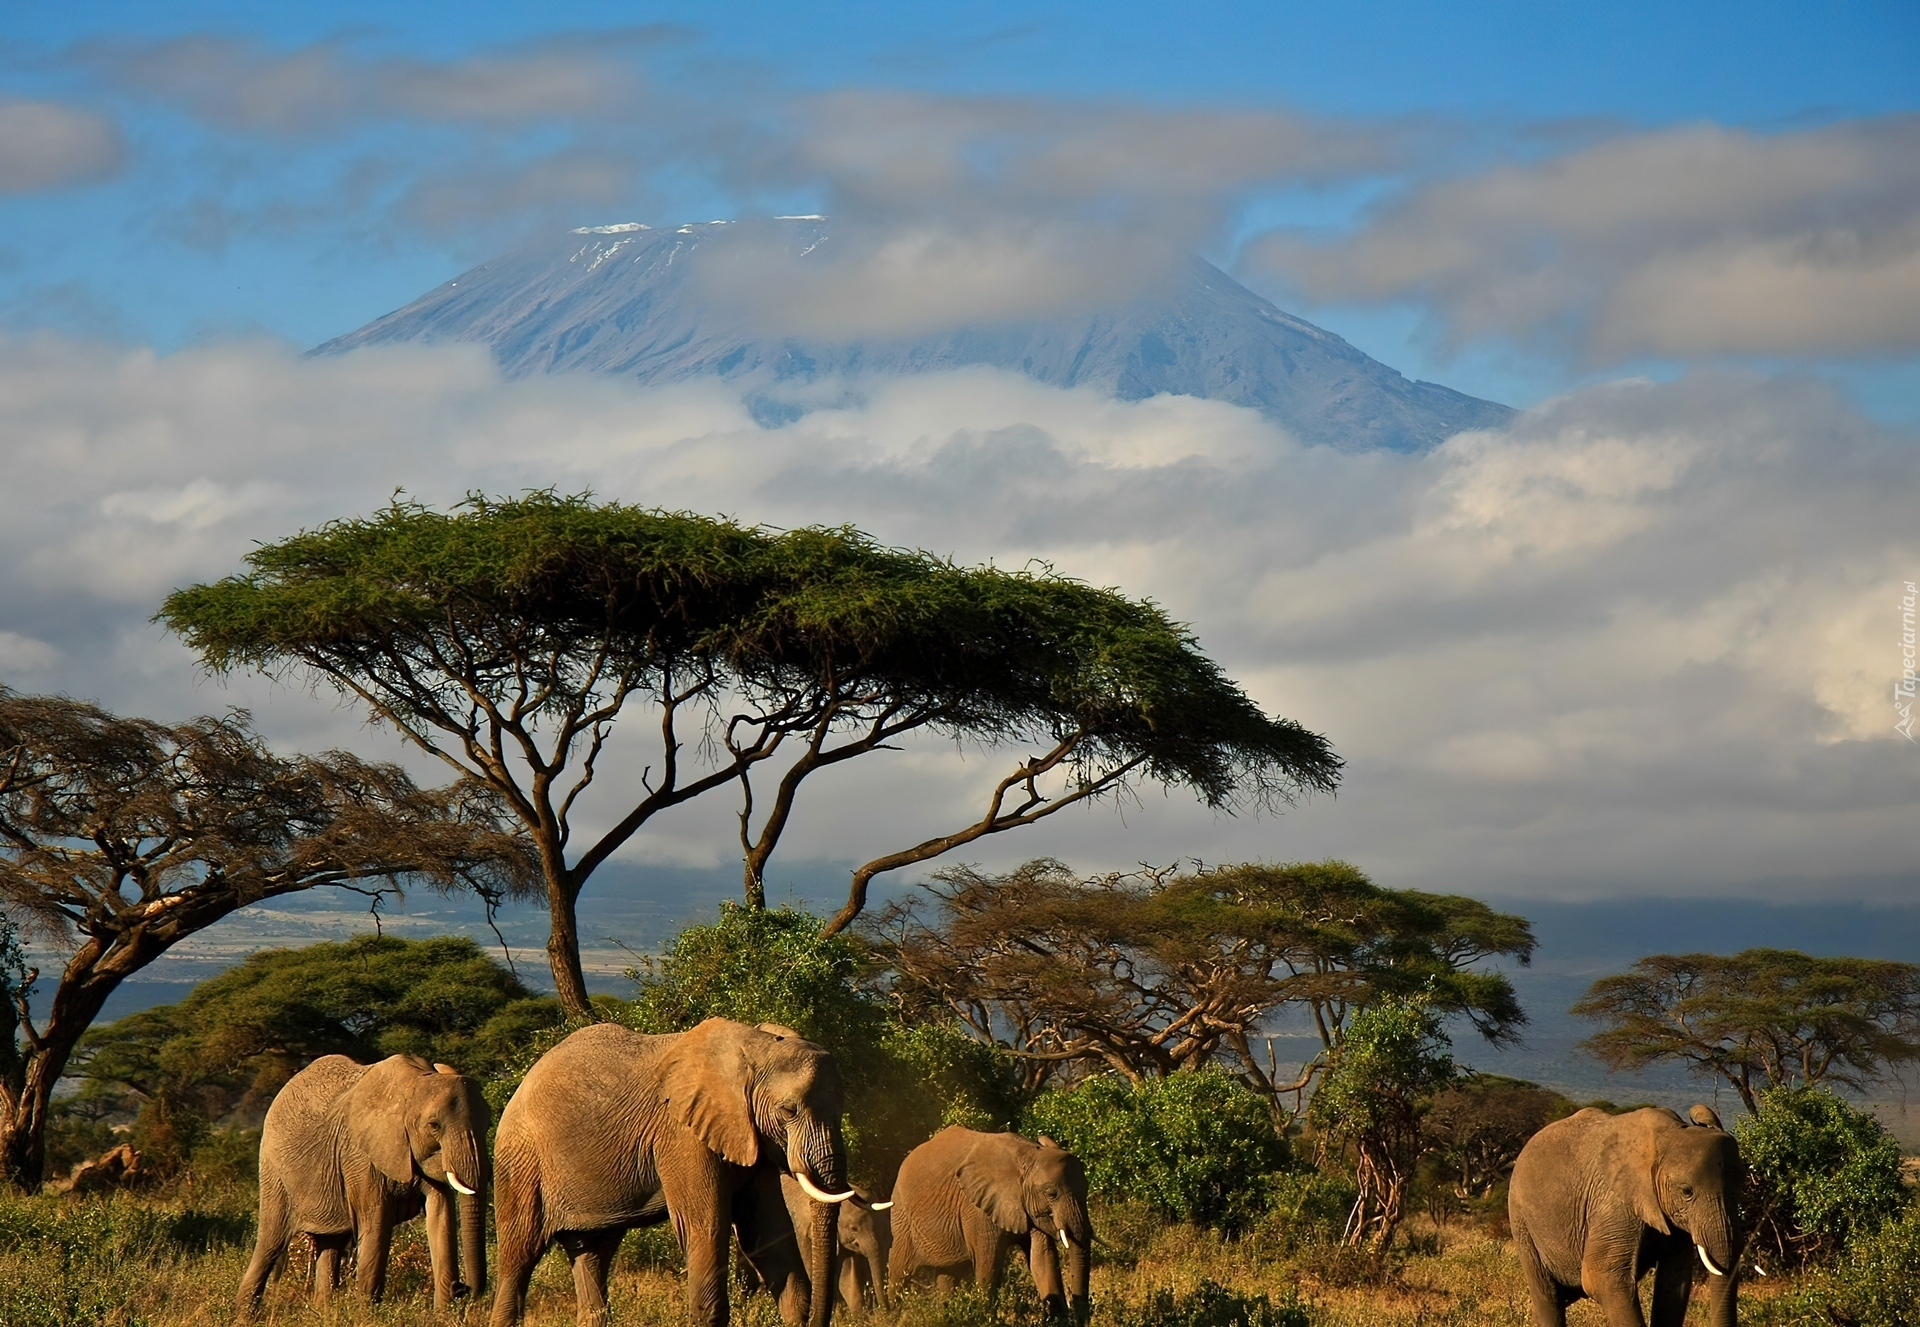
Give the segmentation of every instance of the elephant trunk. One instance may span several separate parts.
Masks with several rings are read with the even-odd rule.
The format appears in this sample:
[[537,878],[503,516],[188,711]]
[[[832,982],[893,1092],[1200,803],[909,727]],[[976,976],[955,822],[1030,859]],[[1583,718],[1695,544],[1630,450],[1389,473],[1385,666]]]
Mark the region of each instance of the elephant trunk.
[[808,1242],[807,1273],[810,1285],[808,1327],[828,1327],[836,1290],[834,1274],[837,1249],[837,1206],[813,1201],[810,1206],[811,1238]]
[[450,1180],[455,1174],[473,1193],[459,1195],[459,1256],[461,1279],[475,1298],[484,1293],[488,1280],[485,1242],[486,1216],[492,1170],[482,1141],[468,1134],[445,1148]]
[[789,1172],[810,1182],[813,1187],[837,1200],[841,1194],[851,1192],[844,1180],[844,1154],[838,1129],[821,1124],[789,1130],[787,1161]]
[[1066,1206],[1058,1228],[1067,1236],[1064,1241],[1063,1279],[1070,1315],[1077,1321],[1086,1322],[1089,1316],[1090,1252],[1092,1237],[1091,1225],[1084,1208],[1077,1203]]
[[1693,1232],[1697,1258],[1708,1271],[1709,1321],[1712,1327],[1736,1327],[1737,1305],[1737,1271],[1742,1243],[1734,1236],[1733,1222],[1724,1215],[1717,1221],[1704,1224],[1704,1228]]

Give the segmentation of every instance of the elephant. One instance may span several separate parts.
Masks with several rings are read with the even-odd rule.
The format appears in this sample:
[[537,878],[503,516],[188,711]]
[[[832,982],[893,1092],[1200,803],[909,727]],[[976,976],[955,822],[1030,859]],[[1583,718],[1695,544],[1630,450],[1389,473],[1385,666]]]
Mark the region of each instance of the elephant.
[[[947,1128],[913,1150],[903,1161],[893,1191],[893,1241],[888,1263],[889,1279],[896,1289],[922,1268],[934,1271],[939,1289],[948,1290],[963,1270],[984,1282],[990,1303],[996,1299],[1009,1252],[1018,1246],[1050,1316],[1070,1311],[1083,1321],[1087,1314],[1092,1230],[1088,1214],[1086,1171],[1080,1160],[1044,1135],[1036,1143],[1013,1133],[983,1133],[955,1126]],[[1065,1279],[1052,1243],[1056,1238],[1067,1255]]]
[[813,1327],[828,1327],[833,1296],[810,1291],[829,1284],[835,1237],[834,1206],[855,1196],[843,1187],[842,1084],[829,1052],[787,1030],[768,1030],[714,1017],[681,1034],[646,1035],[609,1023],[576,1030],[537,1061],[503,1111],[495,1146],[498,1283],[492,1317],[493,1327],[510,1327],[524,1317],[526,1286],[536,1260],[556,1241],[572,1260],[578,1324],[597,1327],[607,1321],[606,1288],[611,1261],[626,1230],[670,1220],[686,1256],[688,1321],[696,1327],[726,1327],[728,1249],[735,1226],[754,1219],[754,1186],[789,1173],[815,1202],[805,1269],[770,1269],[781,1282],[783,1311]]
[[257,1242],[239,1289],[238,1306],[243,1318],[257,1309],[268,1278],[281,1264],[290,1237],[305,1232],[316,1248],[314,1297],[325,1300],[338,1285],[341,1254],[356,1239],[357,1288],[371,1300],[381,1299],[394,1226],[425,1211],[437,1309],[466,1293],[481,1294],[486,1282],[485,1213],[492,1172],[486,1144],[491,1115],[478,1085],[450,1066],[400,1054],[368,1067],[342,1055],[328,1055],[303,1068],[282,1087],[265,1116],[259,1156],[259,1228]]
[[[736,1227],[742,1254],[742,1279],[750,1291],[765,1289],[774,1295],[789,1323],[798,1323],[791,1301],[807,1297],[793,1284],[812,1264],[811,1238],[815,1204],[793,1176],[761,1168],[736,1205]],[[865,1306],[869,1294],[881,1308],[889,1308],[885,1276],[886,1257],[891,1244],[890,1202],[878,1202],[856,1185],[854,1198],[836,1206],[836,1251],[831,1272],[837,1303],[856,1310]]]
[[1565,1327],[1567,1305],[1586,1295],[1601,1305],[1609,1327],[1645,1327],[1637,1292],[1639,1279],[1655,1268],[1652,1327],[1681,1327],[1691,1296],[1695,1256],[1707,1272],[1711,1327],[1736,1327],[1737,1266],[1744,1240],[1735,1204],[1745,1176],[1734,1140],[1708,1106],[1694,1105],[1690,1124],[1665,1108],[1650,1107],[1615,1116],[1591,1107],[1543,1128],[1527,1142],[1514,1166],[1508,1195],[1511,1232],[1529,1288],[1534,1327]]

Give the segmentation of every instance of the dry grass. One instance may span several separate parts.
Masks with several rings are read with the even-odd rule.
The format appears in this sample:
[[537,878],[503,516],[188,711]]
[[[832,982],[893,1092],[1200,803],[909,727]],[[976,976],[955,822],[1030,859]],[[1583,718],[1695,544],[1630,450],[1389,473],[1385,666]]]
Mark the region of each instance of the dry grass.
[[[225,1327],[233,1321],[233,1296],[251,1247],[251,1210],[244,1191],[86,1200],[0,1199],[0,1327]],[[1119,1303],[1138,1304],[1160,1286],[1185,1292],[1206,1278],[1246,1295],[1265,1293],[1279,1304],[1295,1294],[1310,1306],[1314,1327],[1527,1327],[1526,1307],[1517,1263],[1508,1245],[1465,1226],[1414,1228],[1416,1250],[1384,1272],[1341,1249],[1288,1250],[1269,1235],[1230,1241],[1184,1227],[1166,1227],[1123,1211],[1109,1214],[1105,1248],[1092,1273],[1097,1327]],[[346,1295],[321,1309],[307,1302],[310,1261],[297,1249],[285,1274],[270,1288],[261,1321],[281,1327],[409,1326],[484,1321],[484,1305],[437,1315],[431,1308],[426,1250],[417,1222],[401,1229],[391,1266],[387,1304],[371,1308]],[[637,1327],[676,1327],[684,1321],[680,1282],[657,1235],[629,1237],[610,1288],[616,1322]],[[840,1318],[872,1327],[981,1327],[985,1310],[975,1297],[945,1305],[910,1294],[893,1315],[859,1314]],[[549,1255],[538,1268],[530,1296],[528,1322],[535,1327],[559,1327],[573,1322],[571,1277],[559,1255]],[[770,1303],[764,1296],[735,1306],[739,1327],[781,1327]],[[1743,1287],[1743,1319],[1766,1320],[1769,1284]],[[1000,1314],[1004,1324],[1031,1318],[1031,1296],[1015,1287]],[[1572,1327],[1602,1327],[1602,1316],[1585,1302],[1570,1313]],[[1693,1321],[1704,1323],[1704,1296],[1696,1296]]]

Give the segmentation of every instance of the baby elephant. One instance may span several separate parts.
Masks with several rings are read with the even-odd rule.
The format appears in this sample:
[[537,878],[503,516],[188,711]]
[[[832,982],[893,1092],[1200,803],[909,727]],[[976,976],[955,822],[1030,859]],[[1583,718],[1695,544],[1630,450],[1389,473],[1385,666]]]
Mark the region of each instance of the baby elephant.
[[[806,1315],[795,1308],[812,1297],[811,1286],[802,1295],[794,1282],[806,1283],[808,1268],[819,1265],[812,1239],[816,1203],[793,1176],[761,1169],[735,1202],[735,1229],[742,1255],[739,1273],[749,1292],[763,1290],[771,1293],[791,1327],[798,1327]],[[890,1202],[876,1202],[868,1191],[855,1185],[853,1198],[835,1207],[835,1248],[831,1253],[833,1290],[837,1303],[856,1310],[874,1304],[887,1310],[886,1263],[892,1240]]]
[[[302,1232],[311,1236],[316,1251],[315,1297],[324,1300],[337,1285],[341,1253],[357,1234],[358,1289],[375,1302],[383,1292],[393,1226],[425,1211],[436,1307],[443,1308],[469,1288],[476,1296],[486,1287],[485,1218],[490,1166],[486,1142],[491,1117],[478,1085],[447,1065],[399,1054],[370,1067],[333,1054],[301,1070],[280,1090],[266,1116],[260,1148],[259,1235],[237,1297],[242,1317],[256,1311],[268,1277],[282,1261],[289,1238]],[[460,1195],[456,1252],[455,1194]],[[459,1284],[463,1263],[469,1284]]]
[[[920,1269],[932,1270],[942,1291],[950,1288],[959,1276],[969,1274],[984,1286],[991,1304],[997,1297],[1009,1254],[1016,1248],[1027,1263],[1048,1314],[1056,1316],[1069,1310],[1084,1320],[1088,1309],[1089,1259],[1092,1233],[1087,1211],[1087,1177],[1081,1161],[1043,1135],[1036,1143],[1012,1133],[983,1133],[951,1126],[913,1150],[903,1162],[893,1192],[893,1246],[888,1262],[889,1278],[896,1288]],[[1056,1239],[1066,1257],[1065,1279],[1054,1246]]]
[[1736,1327],[1736,1269],[1743,1241],[1734,1206],[1744,1176],[1735,1143],[1708,1106],[1694,1105],[1690,1125],[1668,1109],[1646,1108],[1616,1116],[1590,1108],[1544,1127],[1527,1143],[1513,1169],[1508,1208],[1513,1239],[1530,1290],[1534,1327],[1565,1327],[1567,1306],[1581,1297],[1592,1297],[1604,1311],[1608,1327],[1644,1327],[1636,1285],[1648,1270],[1656,1270],[1651,1310],[1652,1327],[1681,1327],[1691,1294],[1695,1257],[1708,1274],[1711,1327]]

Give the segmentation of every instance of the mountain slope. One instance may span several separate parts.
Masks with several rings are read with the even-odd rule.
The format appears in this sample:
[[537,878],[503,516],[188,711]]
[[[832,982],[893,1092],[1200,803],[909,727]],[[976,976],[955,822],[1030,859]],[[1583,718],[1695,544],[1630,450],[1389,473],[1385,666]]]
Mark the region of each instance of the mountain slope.
[[1126,400],[1173,392],[1255,408],[1305,441],[1354,448],[1422,449],[1464,429],[1498,426],[1512,410],[1432,383],[1409,380],[1331,333],[1283,312],[1201,259],[1190,259],[1173,283],[1109,312],[1052,321],[965,329],[918,337],[840,341],[760,335],[718,309],[707,277],[750,244],[798,265],[832,261],[833,228],[822,218],[783,218],[740,225],[718,222],[656,230],[635,224],[587,228],[541,239],[472,270],[401,309],[316,349],[325,354],[385,342],[479,342],[487,345],[507,374],[588,371],[659,383],[712,374],[740,384],[764,419],[798,412],[781,401],[781,386],[825,377],[920,372],[986,365],[1018,371],[1052,386],[1094,386]]

